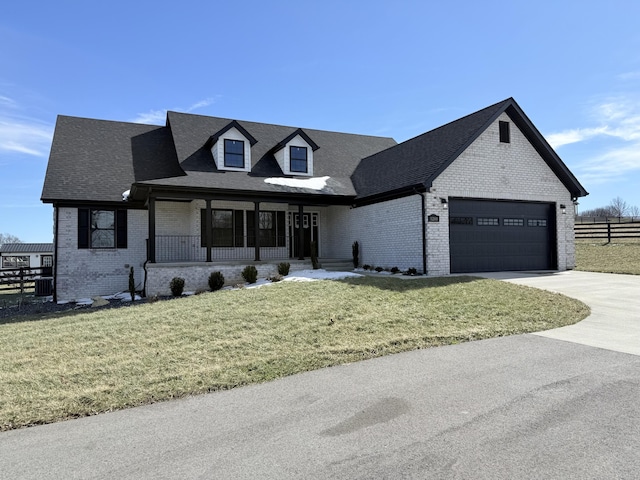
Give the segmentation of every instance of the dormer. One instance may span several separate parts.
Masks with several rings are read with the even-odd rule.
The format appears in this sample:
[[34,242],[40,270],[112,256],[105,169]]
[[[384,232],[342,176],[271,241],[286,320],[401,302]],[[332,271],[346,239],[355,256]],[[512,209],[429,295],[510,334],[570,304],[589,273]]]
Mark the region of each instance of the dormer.
[[282,171],[286,175],[313,176],[314,168],[313,160],[315,151],[319,148],[302,129],[298,129],[282,141],[273,149],[273,153]]
[[207,143],[210,148],[215,163],[218,170],[225,171],[242,171],[249,172],[251,169],[251,148],[258,141],[242,127],[235,119],[222,129],[210,137]]

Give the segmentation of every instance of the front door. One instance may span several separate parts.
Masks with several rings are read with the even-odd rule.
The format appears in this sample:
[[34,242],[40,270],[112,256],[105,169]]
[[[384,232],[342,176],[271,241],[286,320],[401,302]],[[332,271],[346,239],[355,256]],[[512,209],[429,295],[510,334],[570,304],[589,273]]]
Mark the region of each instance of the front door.
[[318,240],[318,224],[317,213],[303,213],[302,222],[299,221],[299,213],[290,213],[290,254],[291,258],[295,258],[299,257],[299,242],[298,240],[299,230],[302,226],[304,239],[303,244],[303,257],[311,257],[311,242]]

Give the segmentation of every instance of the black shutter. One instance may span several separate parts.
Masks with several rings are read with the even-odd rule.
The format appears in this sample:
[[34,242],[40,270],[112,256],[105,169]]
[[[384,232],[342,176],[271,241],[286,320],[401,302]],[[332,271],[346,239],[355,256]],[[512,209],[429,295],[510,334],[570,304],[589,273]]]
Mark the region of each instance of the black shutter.
[[201,234],[200,232],[201,240],[201,247],[206,247],[206,209],[201,209],[201,230],[200,228]]
[[276,212],[277,218],[276,226],[277,244],[278,247],[285,247],[286,245],[285,219],[285,212],[283,211]]
[[118,248],[127,249],[127,220],[128,214],[126,209],[116,210],[116,247]]
[[253,210],[247,212],[247,247],[255,247],[255,224],[254,220],[255,214]]
[[244,247],[244,210],[233,210],[234,220],[234,239],[235,237],[234,246],[237,247]]
[[89,209],[85,208],[78,208],[78,249],[85,249],[89,248],[89,236],[90,232],[89,219],[90,213]]

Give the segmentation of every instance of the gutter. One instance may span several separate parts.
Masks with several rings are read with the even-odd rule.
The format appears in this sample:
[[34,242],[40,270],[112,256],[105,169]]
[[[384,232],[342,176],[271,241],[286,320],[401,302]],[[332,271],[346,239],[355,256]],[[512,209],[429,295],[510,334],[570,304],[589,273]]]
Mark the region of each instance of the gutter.
[[424,192],[421,192],[416,189],[414,189],[415,194],[419,195],[421,199],[422,223],[422,262],[423,274],[427,276],[427,250],[426,227],[426,201]]
[[58,246],[59,216],[59,208],[56,206],[54,206],[55,212],[55,220],[54,243],[54,255],[53,259],[54,263],[53,276],[53,299],[54,303],[57,303],[57,284],[58,262]]

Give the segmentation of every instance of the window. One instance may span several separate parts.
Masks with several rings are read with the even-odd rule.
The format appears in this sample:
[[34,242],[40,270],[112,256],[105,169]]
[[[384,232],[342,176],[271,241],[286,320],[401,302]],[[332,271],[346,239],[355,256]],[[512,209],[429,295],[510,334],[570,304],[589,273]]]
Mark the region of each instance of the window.
[[529,227],[546,227],[547,225],[547,220],[543,219],[528,219],[527,223]]
[[290,171],[293,172],[308,173],[307,151],[307,147],[290,146]]
[[500,142],[503,143],[510,143],[510,126],[509,122],[503,121],[499,121],[499,132]]
[[30,263],[29,256],[6,256],[2,258],[2,268],[8,269],[19,268],[30,268]]
[[239,140],[224,139],[224,166],[227,167],[240,168],[244,168],[244,141]]
[[477,218],[477,225],[480,226],[499,226],[499,219],[497,218]]
[[523,219],[515,218],[517,219],[511,218],[507,218],[503,219],[503,225],[506,226],[524,226],[524,221]]
[[104,249],[113,248],[127,248],[127,210],[98,209],[78,208],[78,248]]
[[[212,247],[240,247],[244,246],[244,212],[240,210],[211,209]],[[201,246],[206,248],[206,209],[201,209]]]
[[[286,246],[285,212],[279,211],[259,211],[259,241],[261,247],[282,247]],[[247,211],[247,224],[248,246],[251,247],[255,246],[254,238],[255,234],[254,219],[255,215],[254,211]]]

